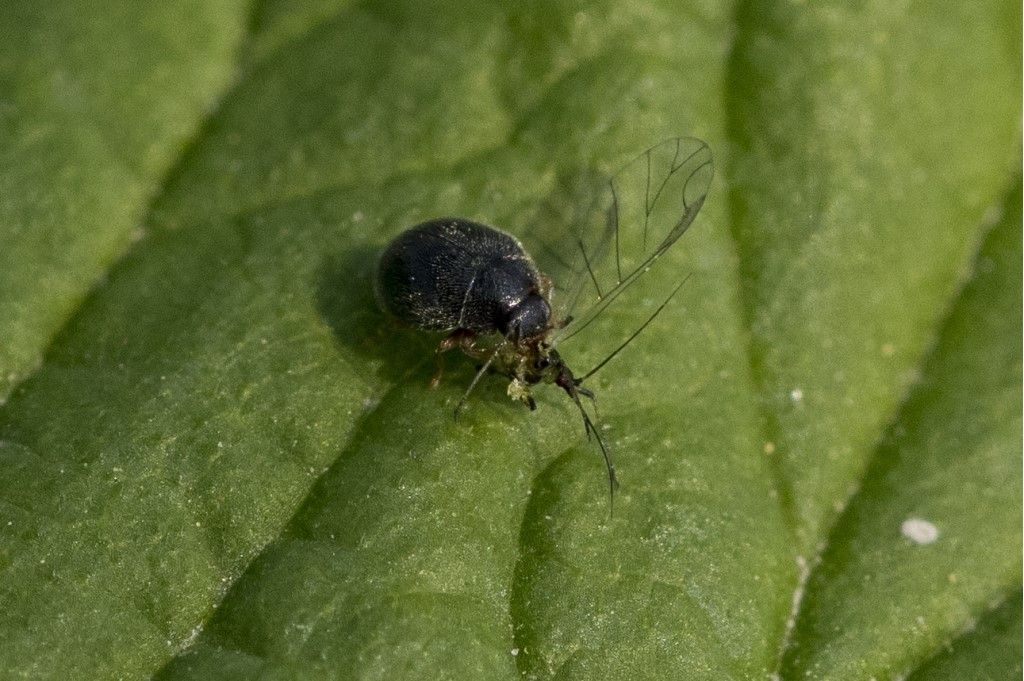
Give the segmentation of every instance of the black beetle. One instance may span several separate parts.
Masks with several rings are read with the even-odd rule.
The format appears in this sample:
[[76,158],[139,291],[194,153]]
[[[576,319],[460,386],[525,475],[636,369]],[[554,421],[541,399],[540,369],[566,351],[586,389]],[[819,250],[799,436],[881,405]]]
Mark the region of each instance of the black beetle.
[[510,235],[488,226],[458,218],[446,218],[425,222],[402,233],[384,251],[378,264],[376,293],[383,308],[400,321],[425,330],[460,331],[469,334],[499,333],[513,341],[540,335],[548,329],[551,309],[547,301],[551,283],[539,271],[518,240]]
[[[381,254],[375,279],[375,291],[382,308],[398,320],[419,329],[447,332],[437,349],[438,371],[431,384],[436,385],[440,377],[442,353],[457,347],[483,363],[456,408],[456,415],[482,376],[491,369],[511,379],[508,395],[536,409],[530,386],[551,382],[563,389],[580,409],[587,435],[596,438],[607,466],[610,494],[618,485],[612,458],[579,397],[595,398],[582,384],[628,344],[656,317],[683,283],[679,281],[658,308],[629,337],[582,377],[575,377],[555,348],[556,340],[565,342],[587,327],[619,295],[650,269],[650,265],[689,228],[703,202],[713,173],[710,151],[702,141],[691,138],[672,138],[644,152],[609,180],[604,220],[579,220],[565,226],[564,240],[552,247],[549,234],[534,234],[535,240],[551,258],[542,271],[516,238],[498,229],[461,218],[434,219],[413,227],[396,237]],[[587,289],[592,289],[593,303],[574,319],[570,310],[582,300]],[[556,309],[555,285],[549,275],[565,278],[561,309]],[[614,251],[614,259],[604,257]]]

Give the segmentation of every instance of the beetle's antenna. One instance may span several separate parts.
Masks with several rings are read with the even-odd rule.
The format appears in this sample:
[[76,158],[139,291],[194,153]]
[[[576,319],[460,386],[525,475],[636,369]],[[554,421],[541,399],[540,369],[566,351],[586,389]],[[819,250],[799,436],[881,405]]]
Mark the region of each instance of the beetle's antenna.
[[658,315],[668,304],[678,291],[692,275],[691,273],[678,283],[665,300],[643,324],[624,342],[607,356],[602,361],[581,377],[575,380],[576,385],[580,385],[585,380],[593,375],[605,365],[621,351],[641,333]]
[[585,429],[589,431],[597,442],[602,454],[607,470],[609,485],[609,512],[610,516],[614,517],[614,492],[619,486],[615,471],[615,467],[609,451],[597,429],[577,398],[576,402],[582,414],[585,425]]
[[592,435],[597,442],[602,454],[607,469],[609,484],[609,504],[610,516],[614,516],[614,492],[619,486],[612,457],[600,434],[585,409],[579,397],[580,393],[575,383],[571,379],[571,375],[566,383],[559,383],[571,398],[578,408],[584,421],[585,432],[589,441]]
[[461,411],[464,407],[469,396],[484,375],[493,363],[504,343],[495,348],[491,355],[479,369],[461,398],[455,408],[454,417],[457,421]]

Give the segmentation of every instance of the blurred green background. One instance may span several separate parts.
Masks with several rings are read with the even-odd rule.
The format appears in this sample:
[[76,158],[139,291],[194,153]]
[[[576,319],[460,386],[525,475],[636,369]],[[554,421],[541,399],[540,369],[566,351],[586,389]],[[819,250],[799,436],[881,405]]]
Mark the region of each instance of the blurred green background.
[[[1021,677],[1021,16],[1017,2],[601,2],[530,0],[515,3],[175,0],[156,3],[9,0],[0,5],[0,616],[0,678],[323,679],[1004,679]],[[514,230],[576,168],[610,171],[652,144],[679,134],[705,138],[716,155],[716,178],[697,224],[659,263],[657,276],[694,275],[652,327],[596,378],[601,418],[623,485],[609,522],[602,465],[563,396],[542,389],[536,414],[508,402],[502,380],[489,380],[458,424],[450,411],[473,367],[453,357],[443,388],[430,392],[432,339],[393,329],[376,310],[369,287],[374,254],[393,234],[425,218],[454,213]],[[619,305],[600,318],[598,334],[627,334],[637,325],[637,310]],[[582,367],[599,358],[580,346],[569,360]]]

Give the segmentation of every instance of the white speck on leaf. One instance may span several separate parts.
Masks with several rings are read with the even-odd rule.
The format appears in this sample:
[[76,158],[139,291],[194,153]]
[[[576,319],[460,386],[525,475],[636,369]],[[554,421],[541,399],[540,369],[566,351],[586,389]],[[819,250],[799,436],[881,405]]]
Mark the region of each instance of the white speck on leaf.
[[937,527],[929,521],[918,518],[909,518],[901,524],[901,534],[912,542],[920,545],[932,543],[938,539],[939,531]]

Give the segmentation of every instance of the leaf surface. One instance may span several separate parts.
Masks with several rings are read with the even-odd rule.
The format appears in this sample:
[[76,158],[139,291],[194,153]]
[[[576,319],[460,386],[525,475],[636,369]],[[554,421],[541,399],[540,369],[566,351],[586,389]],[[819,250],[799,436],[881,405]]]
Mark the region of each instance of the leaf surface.
[[249,3],[241,0],[122,3],[115,6],[93,0],[47,3],[13,0],[0,7],[0,136],[0,401],[41,362],[46,347],[104,273],[140,234],[148,205],[175,160],[194,137],[233,73],[235,51],[242,41]]
[[[40,366],[0,409],[0,662],[3,674],[53,678],[765,678],[894,676],[938,664],[948,643],[1001,651],[1005,635],[958,636],[1019,584],[1020,216],[1007,169],[1019,160],[1019,9],[994,2],[956,10],[925,4],[827,5],[526,2],[507,9],[479,3],[356,2],[257,3],[238,56],[238,80],[189,143],[151,203],[145,233],[62,327]],[[541,385],[535,414],[509,402],[501,379],[487,379],[458,423],[450,415],[474,367],[451,355],[441,388],[429,391],[435,338],[396,328],[376,310],[371,288],[375,254],[395,233],[425,218],[457,214],[520,232],[575,172],[611,173],[650,145],[681,133],[705,139],[716,156],[716,176],[698,220],[631,293],[592,324],[595,338],[625,337],[663,301],[650,293],[693,273],[675,300],[628,349],[594,376],[602,433],[613,446],[623,484],[609,519],[603,465],[564,395]],[[911,545],[898,532],[911,513],[939,527],[935,544]],[[603,359],[593,345],[575,341],[566,361],[581,372]],[[35,247],[18,280],[41,268],[46,248]],[[81,271],[100,272],[116,258],[112,252]],[[969,508],[961,491],[967,480],[979,500]],[[952,550],[968,557],[949,579]],[[146,155],[128,147],[121,153],[142,167]]]

